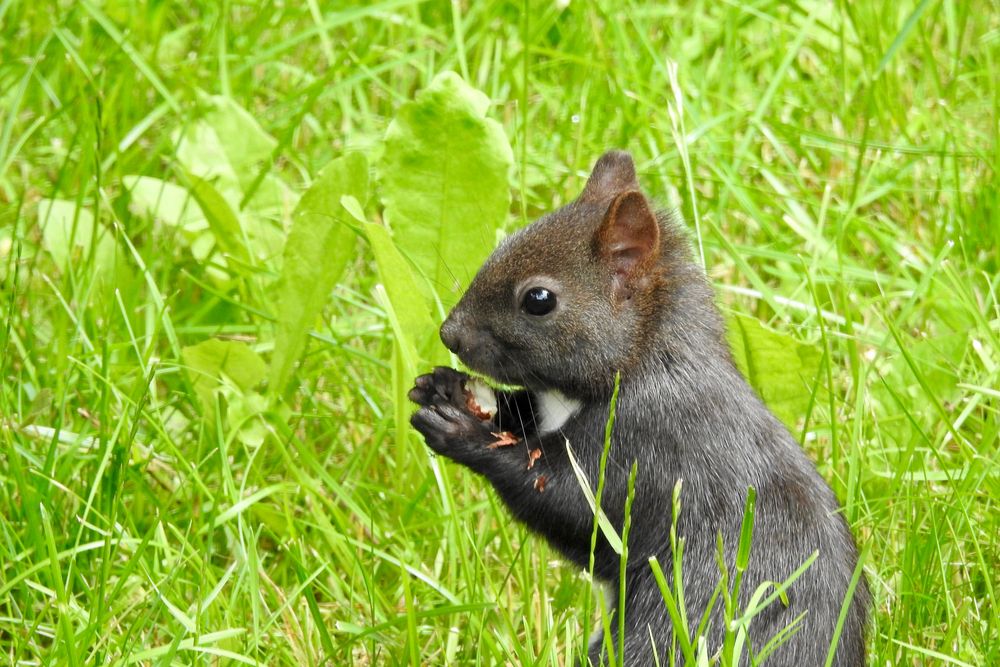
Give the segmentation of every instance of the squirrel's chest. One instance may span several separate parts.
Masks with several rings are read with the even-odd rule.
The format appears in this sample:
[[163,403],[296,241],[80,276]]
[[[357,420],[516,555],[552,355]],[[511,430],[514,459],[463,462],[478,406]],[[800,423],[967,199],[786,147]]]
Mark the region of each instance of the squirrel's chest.
[[566,396],[557,390],[540,391],[535,395],[536,425],[537,431],[541,436],[559,430],[565,425],[567,421],[579,412],[582,406],[580,401]]

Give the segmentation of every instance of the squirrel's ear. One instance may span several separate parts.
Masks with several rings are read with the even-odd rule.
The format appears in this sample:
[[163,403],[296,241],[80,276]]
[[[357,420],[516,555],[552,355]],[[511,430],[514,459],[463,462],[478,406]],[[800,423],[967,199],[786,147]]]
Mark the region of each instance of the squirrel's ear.
[[597,161],[582,193],[579,198],[584,201],[600,202],[618,194],[639,189],[632,157],[627,151],[613,150],[607,152]]
[[614,272],[616,285],[623,289],[641,275],[643,269],[655,262],[659,253],[659,226],[642,193],[636,190],[619,194],[611,204],[595,237],[597,250],[600,257]]

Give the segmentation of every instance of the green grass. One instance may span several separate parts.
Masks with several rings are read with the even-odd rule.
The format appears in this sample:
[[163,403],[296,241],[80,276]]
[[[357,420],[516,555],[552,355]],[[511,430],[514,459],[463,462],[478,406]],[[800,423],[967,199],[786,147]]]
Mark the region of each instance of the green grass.
[[[267,360],[273,348],[275,258],[217,251],[280,243],[291,211],[244,201],[254,237],[233,240],[168,225],[132,207],[122,179],[136,174],[185,183],[173,134],[196,128],[212,94],[230,98],[276,140],[236,173],[243,191],[302,193],[324,164],[351,149],[374,155],[396,110],[441,71],[453,69],[490,97],[515,151],[511,228],[576,196],[594,159],[609,146],[632,149],[649,194],[683,211],[726,311],[749,314],[819,349],[823,360],[814,401],[798,423],[807,450],[836,491],[864,549],[876,606],[870,642],[872,665],[1000,664],[1000,140],[1000,7],[995,1],[853,2],[502,2],[261,3],[0,2],[0,633],[0,660],[18,664],[570,664],[598,619],[581,617],[590,589],[583,576],[513,521],[482,480],[442,460],[432,460],[407,424],[390,327],[373,291],[378,276],[364,240],[317,321],[284,405],[261,405],[235,384],[222,393],[227,418],[202,403],[180,350],[215,337],[243,342]],[[41,234],[42,199],[72,201],[77,233],[90,218],[109,231],[58,242]],[[252,137],[237,131],[224,148],[241,151]]]

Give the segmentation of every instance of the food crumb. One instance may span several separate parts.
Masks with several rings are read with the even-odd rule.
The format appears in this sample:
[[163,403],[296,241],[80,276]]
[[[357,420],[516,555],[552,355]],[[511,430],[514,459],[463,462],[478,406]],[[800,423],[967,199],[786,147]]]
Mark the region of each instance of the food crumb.
[[503,431],[490,434],[497,438],[497,440],[489,445],[489,449],[495,449],[500,447],[511,446],[520,442],[520,439],[512,433],[508,431]]
[[536,460],[540,458],[542,453],[540,449],[536,448],[529,450],[528,456],[528,463],[527,468],[528,470],[532,469],[534,465]]

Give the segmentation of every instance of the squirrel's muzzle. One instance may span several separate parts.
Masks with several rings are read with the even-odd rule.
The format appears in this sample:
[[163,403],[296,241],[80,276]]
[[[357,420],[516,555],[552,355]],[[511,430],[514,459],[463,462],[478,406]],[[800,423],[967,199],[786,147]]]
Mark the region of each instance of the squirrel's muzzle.
[[498,342],[488,328],[480,326],[471,313],[460,305],[452,310],[440,328],[440,337],[445,346],[459,358],[470,369],[499,379],[505,369],[498,367]]
[[464,327],[457,321],[453,311],[446,319],[442,325],[440,331],[441,340],[448,349],[461,357],[462,347],[462,331]]

